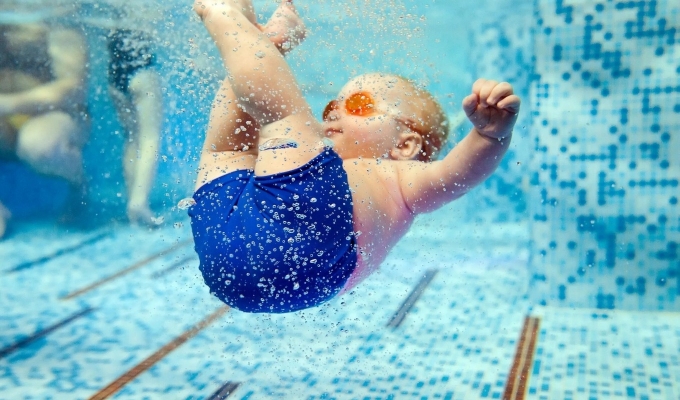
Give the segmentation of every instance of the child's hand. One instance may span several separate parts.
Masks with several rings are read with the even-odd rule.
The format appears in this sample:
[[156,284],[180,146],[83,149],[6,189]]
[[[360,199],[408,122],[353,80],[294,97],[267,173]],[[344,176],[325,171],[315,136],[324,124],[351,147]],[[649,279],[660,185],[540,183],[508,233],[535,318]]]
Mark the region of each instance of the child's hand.
[[483,135],[492,138],[503,138],[510,135],[517,118],[520,107],[520,100],[518,96],[514,95],[512,86],[506,82],[499,83],[492,80],[479,79],[473,84],[472,93],[463,100],[463,107],[466,114],[478,132]]

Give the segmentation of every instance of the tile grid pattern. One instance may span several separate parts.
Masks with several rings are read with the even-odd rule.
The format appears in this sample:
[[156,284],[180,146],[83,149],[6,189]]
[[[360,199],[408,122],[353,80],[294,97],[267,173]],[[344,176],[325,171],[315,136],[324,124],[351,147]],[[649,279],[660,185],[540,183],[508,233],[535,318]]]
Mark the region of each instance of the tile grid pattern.
[[679,294],[680,258],[677,247],[680,240],[680,208],[677,204],[680,172],[677,156],[680,152],[680,102],[680,4],[671,0],[627,1],[559,1],[537,0],[534,25],[535,78],[530,99],[532,112],[531,144],[534,154],[531,167],[530,214],[532,244],[533,300],[541,304],[608,309],[680,310]]
[[[289,315],[254,315],[232,312],[223,315],[116,392],[112,399],[173,398],[207,399],[228,382],[240,383],[230,399],[263,399],[295,396],[308,399],[380,399],[410,397],[433,399],[502,398],[522,326],[527,313],[542,321],[527,399],[582,398],[581,393],[637,395],[651,399],[677,397],[680,374],[680,320],[668,314],[609,313],[547,308],[532,309],[527,293],[527,253],[511,247],[483,258],[472,242],[459,241],[456,258],[441,247],[420,246],[424,241],[435,240],[430,229],[410,231],[409,238],[386,263],[386,268],[352,293],[319,308]],[[152,233],[125,230],[91,247],[45,263],[39,270],[12,275],[14,291],[2,300],[17,310],[10,319],[17,327],[8,342],[24,336],[18,334],[56,321],[54,311],[93,307],[93,311],[0,360],[0,398],[88,398],[202,320],[221,305],[207,294],[197,273],[195,260],[157,277],[158,273],[190,255],[180,249],[72,301],[56,301],[60,293],[97,279],[182,240],[189,232],[173,229]],[[439,271],[397,329],[384,326],[427,271],[413,269],[413,259],[428,261],[426,265]],[[51,314],[26,305],[29,284]],[[34,278],[59,271],[67,275],[57,291],[49,281]],[[498,227],[505,235],[496,239],[507,244],[519,235],[514,229]],[[87,276],[66,268],[75,264],[89,271]],[[0,318],[3,333],[10,318]],[[103,260],[124,260],[109,267]],[[134,249],[144,241],[144,249]]]
[[643,400],[674,400],[680,397],[680,316],[674,313],[660,313],[575,309],[560,308],[547,306],[535,308],[532,315],[541,317],[541,331],[529,386],[529,399],[541,400],[562,399],[588,399],[633,398]]

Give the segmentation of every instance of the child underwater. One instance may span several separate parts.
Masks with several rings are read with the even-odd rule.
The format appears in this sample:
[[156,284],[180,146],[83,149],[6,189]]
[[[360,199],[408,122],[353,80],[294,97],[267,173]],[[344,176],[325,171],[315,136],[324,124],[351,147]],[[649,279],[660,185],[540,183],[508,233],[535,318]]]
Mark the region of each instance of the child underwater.
[[521,103],[509,83],[478,79],[461,105],[474,127],[441,161],[436,158],[448,135],[448,120],[434,97],[407,79],[395,75],[376,73],[362,75],[349,81],[324,111],[322,121],[316,120],[283,55],[303,39],[306,31],[291,1],[283,1],[267,25],[258,25],[251,0],[196,0],[193,6],[219,50],[228,74],[214,98],[201,158],[195,194],[188,209],[202,276],[211,293],[230,306],[245,312],[282,313],[317,306],[353,287],[379,268],[393,247],[408,230],[418,214],[433,211],[466,193],[493,173],[508,148]]

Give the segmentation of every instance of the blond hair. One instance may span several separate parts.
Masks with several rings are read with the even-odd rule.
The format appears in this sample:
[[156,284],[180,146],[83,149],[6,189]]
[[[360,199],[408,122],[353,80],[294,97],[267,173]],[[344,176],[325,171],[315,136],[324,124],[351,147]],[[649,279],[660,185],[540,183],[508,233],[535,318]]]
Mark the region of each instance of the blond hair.
[[449,131],[449,122],[446,114],[440,104],[432,94],[414,81],[399,75],[389,75],[396,78],[403,84],[412,90],[414,99],[419,112],[412,124],[416,125],[408,128],[419,131],[423,140],[421,150],[416,158],[418,161],[429,162],[436,160],[440,152],[448,139]]

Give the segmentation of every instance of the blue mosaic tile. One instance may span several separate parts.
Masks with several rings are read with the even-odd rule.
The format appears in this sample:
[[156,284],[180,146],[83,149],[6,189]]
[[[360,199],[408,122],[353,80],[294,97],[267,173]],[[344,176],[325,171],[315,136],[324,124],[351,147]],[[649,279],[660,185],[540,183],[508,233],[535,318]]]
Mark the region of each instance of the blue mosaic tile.
[[608,309],[680,310],[677,247],[680,222],[677,198],[680,167],[676,162],[680,142],[674,134],[680,130],[677,101],[680,80],[677,44],[680,21],[679,4],[673,1],[642,1],[572,2],[538,1],[533,21],[535,62],[530,105],[532,114],[531,145],[535,154],[531,163],[530,215],[532,243],[533,300],[542,304]]
[[662,399],[673,400],[680,397],[680,327],[680,316],[674,313],[653,313],[613,311],[592,309],[571,309],[551,307],[536,307],[532,314],[541,318],[540,333],[529,386],[528,399],[581,398],[605,399],[609,398]]

